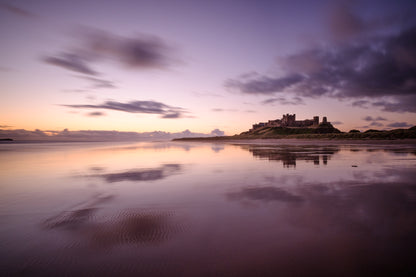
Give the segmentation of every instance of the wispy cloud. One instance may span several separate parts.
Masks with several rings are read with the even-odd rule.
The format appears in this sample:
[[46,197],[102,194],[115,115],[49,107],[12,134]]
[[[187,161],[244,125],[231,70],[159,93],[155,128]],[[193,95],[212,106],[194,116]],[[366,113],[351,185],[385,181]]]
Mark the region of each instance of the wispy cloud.
[[169,106],[160,102],[152,101],[133,101],[125,103],[114,101],[107,101],[99,105],[85,104],[65,105],[61,105],[61,106],[79,109],[103,109],[121,111],[131,113],[156,114],[161,115],[161,118],[178,118],[183,117],[187,112],[182,108]]
[[230,109],[218,108],[214,108],[212,109],[211,110],[211,111],[216,112],[236,112],[239,110],[234,109]]
[[71,53],[62,53],[56,56],[48,56],[41,58],[45,63],[63,68],[71,71],[88,75],[99,75],[99,73],[92,69],[88,64],[88,60],[83,56],[77,54]]
[[387,121],[387,119],[379,116],[375,118],[374,118],[371,116],[367,116],[363,118],[363,120],[368,121]]
[[288,100],[287,98],[283,97],[278,97],[274,98],[269,98],[261,102],[263,104],[271,104],[278,103],[281,105],[303,105],[305,104],[302,98],[298,97],[293,97],[292,99]]
[[395,123],[388,124],[387,127],[397,128],[401,128],[412,127],[413,125],[406,122],[393,122]]
[[29,17],[35,17],[35,14],[27,10],[22,8],[15,5],[10,4],[6,3],[0,3],[0,9],[6,10],[11,13],[18,16]]
[[381,127],[385,125],[379,122],[373,121],[375,122],[371,122],[370,125],[370,126],[375,127]]
[[114,82],[100,78],[93,77],[89,76],[77,76],[77,77],[88,81],[92,84],[92,88],[100,89],[101,88],[108,88],[112,89],[116,88]]
[[90,117],[96,117],[105,116],[106,114],[102,112],[92,112],[85,114]]

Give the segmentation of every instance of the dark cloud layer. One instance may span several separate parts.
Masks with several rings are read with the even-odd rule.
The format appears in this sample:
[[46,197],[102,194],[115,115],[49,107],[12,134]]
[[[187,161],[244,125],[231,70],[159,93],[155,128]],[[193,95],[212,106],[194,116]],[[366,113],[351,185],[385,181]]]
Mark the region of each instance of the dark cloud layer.
[[131,113],[157,114],[161,115],[161,118],[178,118],[183,117],[186,112],[184,109],[177,107],[172,107],[167,105],[160,102],[152,101],[133,101],[125,103],[114,101],[107,101],[99,105],[84,104],[78,105],[63,105],[61,106],[80,109],[104,109],[121,111]]
[[287,75],[276,77],[256,75],[227,80],[225,86],[246,94],[254,94],[273,95],[277,93],[293,94],[299,97],[318,97],[323,96],[341,99],[349,99],[354,100],[353,105],[358,106],[370,105],[381,108],[386,111],[399,112],[416,112],[416,27],[412,27],[394,35],[373,37],[342,44],[311,49],[287,57],[279,61]]

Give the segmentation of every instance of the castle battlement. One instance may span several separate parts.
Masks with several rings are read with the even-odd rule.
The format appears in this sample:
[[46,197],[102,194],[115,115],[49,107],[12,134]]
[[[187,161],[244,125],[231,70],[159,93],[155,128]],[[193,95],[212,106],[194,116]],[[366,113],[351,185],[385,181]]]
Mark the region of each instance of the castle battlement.
[[[298,128],[314,128],[318,127],[320,123],[319,120],[319,116],[314,116],[313,119],[297,120],[296,119],[296,114],[283,114],[282,119],[270,120],[267,122],[261,122],[253,125],[253,128],[250,130],[253,130],[264,127],[277,127]],[[322,123],[326,124],[327,123],[328,123],[326,115],[325,117],[324,115]]]

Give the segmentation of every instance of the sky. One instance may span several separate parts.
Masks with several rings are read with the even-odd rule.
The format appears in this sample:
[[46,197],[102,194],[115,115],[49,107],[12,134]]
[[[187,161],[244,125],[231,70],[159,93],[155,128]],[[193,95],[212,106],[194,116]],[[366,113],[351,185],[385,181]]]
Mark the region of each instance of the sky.
[[11,134],[16,130],[35,131],[48,134],[67,131],[109,131],[142,133],[160,131],[167,133],[178,133],[188,130],[195,133],[233,135],[248,130],[254,123],[281,118],[282,114],[295,113],[297,119],[310,119],[314,116],[326,116],[339,130],[408,128],[416,124],[416,3],[412,0],[315,1],[287,0],[231,1],[227,0],[197,1],[138,1],[75,0],[69,1],[35,0],[0,1],[0,129]]

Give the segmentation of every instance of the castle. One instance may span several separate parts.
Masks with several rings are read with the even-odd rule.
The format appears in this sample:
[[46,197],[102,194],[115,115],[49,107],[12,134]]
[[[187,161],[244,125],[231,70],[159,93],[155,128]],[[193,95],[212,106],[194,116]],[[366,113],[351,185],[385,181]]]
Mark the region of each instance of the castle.
[[[253,127],[250,131],[263,127],[277,127],[298,128],[314,128],[318,127],[320,123],[319,121],[319,116],[314,116],[313,119],[297,120],[296,119],[296,114],[285,114],[287,115],[283,115],[282,119],[270,120],[267,122],[261,122],[253,125]],[[323,120],[321,123],[326,124],[330,122],[327,122],[327,117],[323,116]]]

